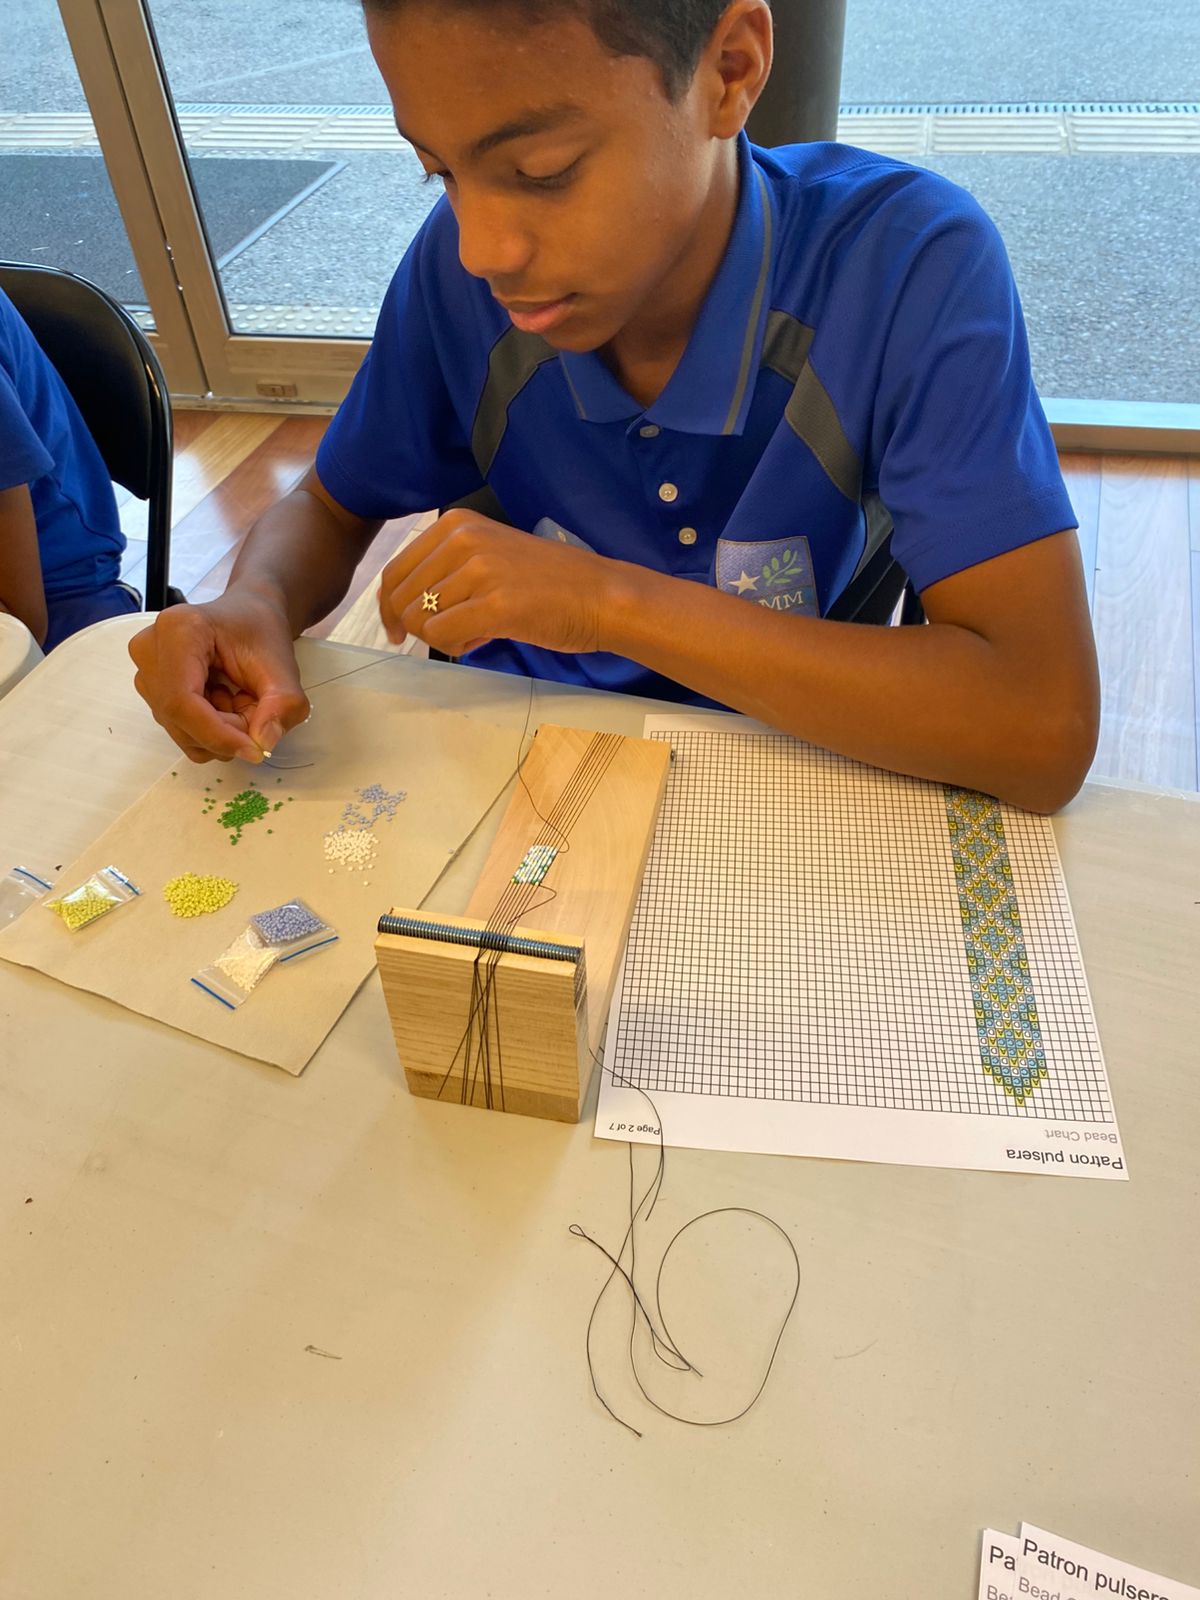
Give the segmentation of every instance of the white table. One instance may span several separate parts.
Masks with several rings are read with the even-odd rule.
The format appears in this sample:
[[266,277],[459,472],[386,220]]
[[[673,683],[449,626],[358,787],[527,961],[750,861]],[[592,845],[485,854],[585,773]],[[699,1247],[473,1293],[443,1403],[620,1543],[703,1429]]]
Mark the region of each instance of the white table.
[[[627,1155],[590,1131],[416,1100],[405,1092],[376,979],[366,984],[301,1080],[214,1049],[30,972],[0,965],[0,1595],[6,1600],[337,1600],[653,1596],[656,1600],[818,1596],[825,1600],[973,1597],[979,1530],[1029,1520],[1153,1569],[1200,1584],[1200,1270],[1196,1254],[1200,1137],[1200,807],[1191,799],[1093,786],[1056,822],[1132,1173],[1127,1184],[673,1151],[645,1260],[692,1214],[721,1204],[758,1207],[789,1229],[802,1261],[801,1299],[764,1398],[739,1425],[704,1431],[669,1422],[638,1402],[620,1368],[624,1310],[609,1323],[602,1376],[616,1404],[645,1430],[640,1442],[611,1422],[590,1395],[583,1334],[603,1263],[566,1230],[576,1220],[614,1246],[623,1232]],[[65,862],[159,773],[169,752],[132,691],[124,645],[139,618],[106,623],[61,647],[0,705],[0,850],[29,864]],[[360,677],[505,720],[520,733],[526,685],[464,669],[394,658]],[[614,698],[547,689],[539,706],[558,720],[636,731],[643,706]],[[456,910],[486,849],[486,829],[435,903]],[[305,643],[301,663],[313,683],[348,653]]]

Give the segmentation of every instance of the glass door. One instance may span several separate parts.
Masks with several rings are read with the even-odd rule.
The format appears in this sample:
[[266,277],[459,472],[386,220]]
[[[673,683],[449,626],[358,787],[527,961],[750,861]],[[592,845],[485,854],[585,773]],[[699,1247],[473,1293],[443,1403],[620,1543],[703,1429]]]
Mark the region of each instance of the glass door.
[[1200,280],[1188,261],[1200,221],[1200,12],[1192,0],[1172,0],[1132,10],[1121,0],[1050,5],[1034,0],[964,10],[959,0],[927,0],[917,9],[898,0],[849,0],[839,138],[932,168],[972,191],[1001,227],[1026,309],[1035,375],[1061,444],[1079,422],[1140,427],[1150,448],[1197,448],[1200,426]]
[[[0,72],[13,113],[0,117],[0,148],[14,117],[28,139],[38,112],[84,117],[54,34],[54,5],[60,10],[134,253],[124,292],[152,318],[175,393],[331,405],[340,400],[357,368],[392,271],[437,195],[419,182],[419,162],[395,131],[354,0],[22,0],[15,47]],[[848,0],[839,137],[936,168],[974,190],[1001,224],[1029,314],[1035,369],[1060,445],[1200,450],[1200,301],[1187,247],[1200,221],[1196,164],[1200,148],[1200,14],[1189,0],[1174,0],[1133,20],[1123,0],[1053,7],[1031,0],[986,10],[985,25],[965,24],[959,0],[929,0],[918,18],[906,0]],[[785,46],[789,14],[778,0]]]
[[[179,302],[177,284],[163,227],[126,111],[123,94],[96,5],[58,7],[56,0],[25,0],[6,15],[0,67],[0,257],[60,267],[93,280],[122,303],[151,334],[173,389],[187,393],[203,392],[204,377],[190,324]],[[90,67],[85,88],[79,66],[83,61]]]
[[[420,163],[398,134],[367,47],[359,8],[345,0],[223,0],[222,5],[197,8],[193,0],[58,0],[73,40],[103,36],[169,248],[176,293],[194,333],[207,391],[219,397],[332,404],[340,400],[359,364],[393,269],[437,196],[420,182]],[[85,85],[98,72],[76,45]]]

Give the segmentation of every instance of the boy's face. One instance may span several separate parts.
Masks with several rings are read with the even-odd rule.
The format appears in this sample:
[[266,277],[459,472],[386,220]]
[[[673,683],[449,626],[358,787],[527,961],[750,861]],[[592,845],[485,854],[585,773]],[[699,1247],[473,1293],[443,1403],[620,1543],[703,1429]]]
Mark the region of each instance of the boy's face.
[[461,261],[468,272],[484,280],[517,325],[566,350],[594,350],[642,320],[670,325],[672,306],[692,258],[729,223],[730,144],[714,134],[717,75],[700,73],[677,105],[668,100],[657,65],[645,58],[612,56],[582,19],[567,15],[534,27],[521,21],[518,8],[493,15],[424,0],[413,0],[394,15],[367,12],[370,45],[391,96],[398,125],[429,172],[442,175],[459,224]]

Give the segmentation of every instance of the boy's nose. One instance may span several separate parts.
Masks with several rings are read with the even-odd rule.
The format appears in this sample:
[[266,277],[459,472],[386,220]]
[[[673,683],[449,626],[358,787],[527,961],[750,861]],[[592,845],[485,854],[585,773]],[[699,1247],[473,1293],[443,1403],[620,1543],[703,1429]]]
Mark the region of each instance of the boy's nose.
[[534,243],[529,233],[518,225],[506,206],[489,205],[485,202],[468,202],[461,197],[458,212],[460,261],[467,272],[490,283],[520,282],[534,254]]

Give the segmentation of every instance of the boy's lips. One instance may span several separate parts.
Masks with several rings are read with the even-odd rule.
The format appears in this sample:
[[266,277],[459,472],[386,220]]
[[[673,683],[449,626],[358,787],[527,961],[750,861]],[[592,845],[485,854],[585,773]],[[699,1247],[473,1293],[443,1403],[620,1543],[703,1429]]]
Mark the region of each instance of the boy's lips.
[[533,333],[544,333],[564,319],[569,313],[577,296],[573,294],[553,300],[536,302],[532,301],[500,302],[510,317],[514,325],[522,331]]

